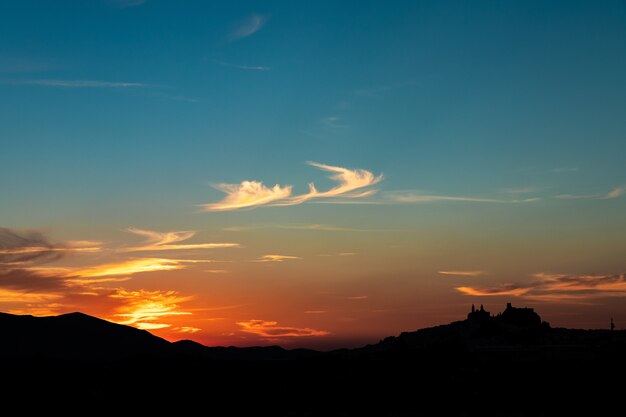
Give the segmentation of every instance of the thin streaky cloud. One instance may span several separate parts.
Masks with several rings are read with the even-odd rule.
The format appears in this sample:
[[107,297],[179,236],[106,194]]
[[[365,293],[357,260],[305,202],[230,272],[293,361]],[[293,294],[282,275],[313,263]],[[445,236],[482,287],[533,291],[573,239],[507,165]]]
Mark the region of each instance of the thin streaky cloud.
[[367,295],[358,295],[356,296],[350,296],[346,297],[346,299],[351,300],[364,300],[369,299],[369,296]]
[[194,231],[184,231],[160,232],[136,228],[131,227],[125,230],[129,232],[146,238],[145,244],[139,246],[119,249],[120,251],[127,252],[150,251],[184,250],[205,249],[228,248],[234,248],[241,246],[237,243],[210,243],[188,244],[181,244],[175,243],[187,240],[193,237],[197,233]]
[[565,194],[561,194],[555,196],[556,199],[569,200],[600,199],[601,197],[602,196],[596,194],[580,195]]
[[610,191],[605,194],[592,194],[582,195],[562,194],[554,197],[558,199],[571,200],[606,200],[618,198],[622,196],[626,193],[626,187],[616,187]]
[[72,275],[80,277],[101,277],[127,275],[132,275],[138,273],[145,272],[164,271],[181,269],[184,267],[180,262],[168,259],[158,258],[142,258],[140,259],[132,259],[115,263],[105,264],[76,270],[72,272]]
[[208,260],[182,259],[154,258],[134,258],[127,260],[72,270],[68,275],[70,276],[86,278],[93,277],[128,276],[139,273],[148,272],[177,270],[186,268],[186,264],[214,263],[220,261]]
[[456,270],[454,271],[438,271],[437,273],[441,275],[458,276],[478,276],[485,275],[486,272],[482,270],[472,270],[462,271]]
[[270,340],[287,337],[300,337],[323,336],[330,334],[330,332],[322,330],[318,330],[306,327],[301,327],[279,326],[277,321],[255,320],[249,320],[247,321],[236,322],[240,327],[240,331],[256,335],[268,340]]
[[147,84],[135,82],[117,82],[93,80],[74,80],[52,79],[34,79],[32,80],[13,80],[8,82],[9,84],[18,85],[30,85],[51,87],[72,88],[124,88],[143,87],[147,87]]
[[60,252],[71,253],[93,253],[102,251],[102,247],[55,247],[51,248],[47,247],[40,247],[37,246],[33,247],[26,247],[7,249],[0,249],[0,255],[26,255],[44,253]]
[[539,198],[513,199],[505,199],[489,198],[469,196],[453,196],[430,194],[424,194],[414,191],[396,191],[396,192],[387,192],[384,197],[391,203],[423,203],[446,202],[464,202],[487,203],[512,204],[527,203],[539,201]]
[[469,287],[467,286],[456,287],[456,290],[466,295],[477,296],[500,296],[507,295],[518,296],[526,294],[530,290],[527,288],[521,288],[514,285],[503,285],[498,287],[484,288]]
[[300,260],[304,258],[302,258],[297,256],[283,255],[271,254],[267,254],[269,255],[264,255],[259,258],[253,262],[283,262],[289,260]]
[[215,60],[213,61],[221,66],[233,68],[242,70],[255,71],[270,71],[272,67],[257,65],[258,66],[243,65],[226,62],[224,61]]
[[328,312],[325,310],[307,310],[303,312],[305,313],[303,314],[324,314]]
[[230,33],[229,38],[231,42],[239,40],[250,36],[262,29],[270,16],[258,14],[253,14],[247,18],[243,21]]

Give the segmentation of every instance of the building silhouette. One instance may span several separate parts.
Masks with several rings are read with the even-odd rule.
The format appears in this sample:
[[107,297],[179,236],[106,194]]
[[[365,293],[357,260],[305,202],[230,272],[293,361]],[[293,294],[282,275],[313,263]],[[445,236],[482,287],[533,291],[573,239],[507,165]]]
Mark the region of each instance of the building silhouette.
[[491,317],[490,313],[485,310],[484,309],[483,305],[481,303],[480,309],[475,309],[475,308],[474,304],[472,304],[470,313],[468,313],[467,320],[474,321],[479,321],[488,319]]
[[507,302],[505,310],[496,316],[492,316],[489,312],[485,310],[483,305],[481,304],[479,309],[476,309],[474,304],[472,304],[471,309],[467,316],[467,321],[483,321],[494,320],[502,323],[509,324],[521,327],[531,327],[540,326],[542,322],[540,316],[535,312],[533,308],[521,307],[513,307],[511,303]]

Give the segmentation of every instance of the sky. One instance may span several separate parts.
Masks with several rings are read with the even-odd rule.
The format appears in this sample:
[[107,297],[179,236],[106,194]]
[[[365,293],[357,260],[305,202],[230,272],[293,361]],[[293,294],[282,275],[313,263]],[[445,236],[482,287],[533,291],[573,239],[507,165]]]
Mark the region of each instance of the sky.
[[363,345],[397,333],[463,319],[473,303],[497,314],[507,302],[535,308],[553,326],[608,328],[612,316],[618,328],[626,328],[626,9],[624,1],[315,1],[221,1],[123,0],[58,1],[4,0],[0,8],[0,311],[19,314],[52,315],[78,311],[148,330],[169,340],[190,339],[209,345],[275,345],[328,349]]

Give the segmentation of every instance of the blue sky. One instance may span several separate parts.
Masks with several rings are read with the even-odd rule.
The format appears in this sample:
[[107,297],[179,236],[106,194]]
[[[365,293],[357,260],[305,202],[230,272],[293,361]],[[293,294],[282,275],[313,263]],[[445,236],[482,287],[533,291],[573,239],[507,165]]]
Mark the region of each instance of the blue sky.
[[[389,188],[488,194],[504,187],[526,186],[529,181],[559,182],[565,193],[619,185],[626,124],[622,116],[626,101],[626,29],[623,3],[531,2],[508,3],[492,2],[318,2],[307,4],[291,2],[186,2],[148,1],[134,7],[115,7],[115,1],[37,2],[3,2],[0,66],[2,73],[2,134],[10,170],[28,160],[48,171],[47,178],[87,187],[94,180],[107,189],[150,184],[165,174],[176,188],[195,187],[204,181],[235,182],[252,176],[267,182],[306,181],[310,173],[300,165],[307,160],[364,167],[387,174]],[[139,83],[140,87],[69,87],[28,84],[32,80],[87,80],[105,83]],[[577,168],[585,173],[573,185],[549,175],[552,169]],[[233,34],[256,15],[263,22],[257,32],[238,40]],[[40,176],[10,182],[16,187],[46,185]],[[235,66],[268,68],[264,70],[242,69]]]
[[[623,194],[626,181],[626,4],[621,1],[389,1],[171,1],[165,0],[5,1],[0,6],[0,182],[2,223],[7,227],[46,229],[59,238],[117,238],[124,228],[134,226],[155,230],[196,230],[227,238],[226,227],[277,224],[330,224],[348,228],[412,231],[415,235],[401,237],[408,257],[428,241],[435,242],[428,252],[438,259],[447,244],[482,260],[494,255],[478,250],[483,241],[501,256],[497,241],[510,243],[510,259],[534,239],[563,258],[552,269],[567,264],[563,251],[579,240],[588,241],[590,258],[572,260],[576,271],[618,271],[625,266],[609,248],[624,248]],[[385,175],[365,204],[318,204],[320,199],[297,206],[201,213],[198,207],[224,199],[224,193],[210,185],[237,184],[246,180],[293,186],[292,196],[304,195],[311,180],[323,191],[336,184],[308,161]],[[245,235],[249,243],[292,238],[271,236],[267,229]],[[546,266],[541,255],[528,261],[538,269]],[[293,244],[300,248],[314,245],[305,239]],[[397,237],[376,237],[386,245]],[[380,262],[387,262],[398,254],[381,257]]]

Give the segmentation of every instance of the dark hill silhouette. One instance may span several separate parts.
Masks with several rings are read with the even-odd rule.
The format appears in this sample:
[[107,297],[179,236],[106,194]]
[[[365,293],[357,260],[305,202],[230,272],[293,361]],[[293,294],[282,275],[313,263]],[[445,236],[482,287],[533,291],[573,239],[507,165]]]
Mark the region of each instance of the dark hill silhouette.
[[0,331],[3,339],[0,345],[0,357],[48,357],[62,359],[117,359],[131,356],[144,355],[162,356],[171,354],[170,343],[143,330],[117,324],[81,313],[76,312],[57,316],[38,317],[0,313]]
[[182,354],[194,357],[216,360],[293,360],[313,357],[321,354],[321,352],[307,349],[299,349],[287,350],[279,346],[273,346],[261,347],[257,346],[251,347],[236,347],[232,346],[226,347],[209,347],[190,340],[181,340],[172,344],[176,352]]
[[278,346],[236,348],[232,346],[228,347],[208,347],[189,340],[184,340],[172,343],[153,335],[146,331],[114,323],[81,313],[76,312],[57,316],[41,317],[0,313],[0,331],[2,335],[0,346],[0,358],[30,358],[39,357],[70,360],[77,359],[121,359],[139,356],[163,357],[186,356],[215,360],[280,360],[306,358],[320,353],[315,351],[304,349],[287,350]]
[[344,349],[323,353],[301,349],[287,350],[277,346],[241,348],[229,347],[207,347],[191,341],[168,342],[143,331],[76,313],[53,317],[37,317],[0,314],[0,367],[3,383],[0,390],[3,399],[34,411],[38,405],[46,411],[91,410],[119,412],[119,398],[135,401],[143,413],[169,405],[174,406],[177,414],[201,410],[211,415],[226,407],[229,415],[316,416],[517,416],[610,415],[624,389],[618,377],[626,373],[626,335],[625,331],[559,329],[550,327],[532,310],[509,307],[502,314],[493,315],[479,307],[465,320],[402,334],[359,349]]
[[0,330],[2,337],[0,348],[0,358],[47,357],[61,359],[118,359],[142,355],[160,357],[186,356],[212,360],[294,360],[325,356],[395,355],[404,352],[456,351],[463,352],[506,350],[512,351],[544,348],[571,350],[622,345],[626,344],[626,335],[624,331],[553,329],[531,308],[517,308],[508,303],[506,309],[498,315],[492,315],[481,306],[479,310],[473,307],[466,320],[391,336],[375,344],[355,349],[341,349],[326,353],[305,349],[287,350],[278,346],[254,347],[208,347],[189,340],[183,340],[172,343],[153,335],[146,331],[96,318],[82,313],[71,313],[58,316],[38,317],[0,313]]
[[375,353],[390,352],[402,350],[448,350],[465,351],[488,350],[515,350],[526,349],[531,346],[553,345],[563,342],[563,336],[570,332],[566,329],[552,329],[548,323],[542,321],[539,315],[530,308],[517,308],[508,303],[506,309],[501,313],[495,316],[484,310],[483,305],[478,310],[473,306],[466,320],[410,332],[405,332],[397,337],[389,337],[374,345],[370,345],[354,351],[360,353]]

